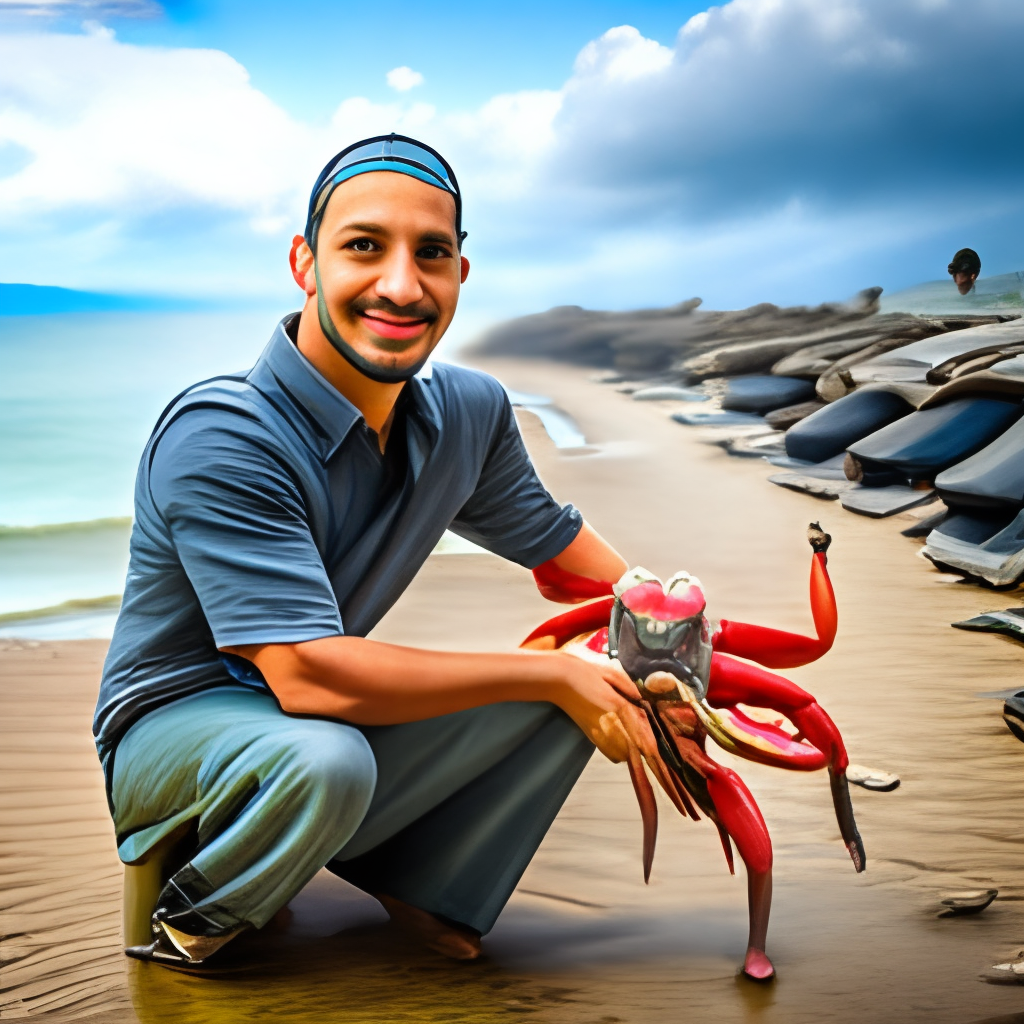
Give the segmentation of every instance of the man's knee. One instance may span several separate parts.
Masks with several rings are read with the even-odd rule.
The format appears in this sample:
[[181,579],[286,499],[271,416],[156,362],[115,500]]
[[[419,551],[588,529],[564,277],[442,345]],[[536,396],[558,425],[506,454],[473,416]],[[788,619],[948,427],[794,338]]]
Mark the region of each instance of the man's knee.
[[368,807],[376,784],[377,771],[374,756],[364,736],[355,728],[339,723],[315,719],[292,723],[274,739],[278,748],[272,773],[277,784],[285,786],[294,796],[303,802],[362,816]]

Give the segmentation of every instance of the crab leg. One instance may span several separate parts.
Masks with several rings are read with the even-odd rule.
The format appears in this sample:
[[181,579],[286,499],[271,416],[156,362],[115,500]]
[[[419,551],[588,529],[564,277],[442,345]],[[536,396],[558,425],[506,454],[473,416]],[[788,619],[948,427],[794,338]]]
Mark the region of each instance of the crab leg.
[[831,538],[815,524],[810,524],[809,537],[813,550],[810,575],[810,601],[816,636],[810,637],[752,624],[723,620],[713,640],[715,651],[734,655],[755,661],[769,668],[791,668],[807,664],[821,657],[831,648],[836,635],[838,620],[836,602],[828,572],[826,551]]
[[618,713],[610,713],[606,717],[605,728],[619,730],[626,740],[626,759],[641,813],[643,825],[643,862],[645,883],[649,881],[657,834],[658,814],[654,793],[644,767],[645,763],[680,812],[696,818],[696,814],[676,780],[672,770],[663,762],[662,753],[674,758],[675,752],[669,744],[654,732],[657,720],[644,701],[644,712],[629,704]]
[[762,815],[753,797],[738,774],[714,761],[692,741],[676,739],[680,755],[704,776],[720,827],[734,842],[747,870],[749,927],[748,945],[743,972],[756,979],[765,980],[773,975],[774,968],[764,951],[771,905],[773,852],[770,837]]
[[[782,677],[753,665],[737,661],[716,652],[712,659],[707,701],[712,707],[725,708],[741,703],[774,709],[786,715],[813,746],[827,758],[834,805],[842,837],[857,871],[863,871],[867,863],[862,840],[857,829],[845,775],[848,758],[840,733],[830,718],[809,693]],[[785,759],[781,757],[779,762],[785,767]]]

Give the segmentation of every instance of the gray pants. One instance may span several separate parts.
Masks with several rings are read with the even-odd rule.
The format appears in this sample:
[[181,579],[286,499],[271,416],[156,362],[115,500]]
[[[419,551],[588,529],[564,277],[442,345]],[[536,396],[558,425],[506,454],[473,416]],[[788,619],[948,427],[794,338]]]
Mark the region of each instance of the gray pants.
[[284,715],[271,695],[238,686],[228,686],[196,694],[152,711],[132,726],[116,748],[111,793],[120,858],[127,863],[136,860],[185,822],[196,826],[196,853],[172,879],[198,912],[217,927],[262,926],[324,866],[369,892],[386,894],[484,933],[490,930],[594,748],[564,712],[547,703],[495,704],[419,722],[383,727],[357,727],[334,720]]

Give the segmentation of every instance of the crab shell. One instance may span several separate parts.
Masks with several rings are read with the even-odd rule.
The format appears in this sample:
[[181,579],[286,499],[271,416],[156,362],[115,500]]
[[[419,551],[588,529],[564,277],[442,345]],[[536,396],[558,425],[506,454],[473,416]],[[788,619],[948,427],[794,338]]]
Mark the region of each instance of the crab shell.
[[609,656],[616,657],[647,699],[665,699],[665,688],[648,688],[645,681],[654,673],[667,673],[686,685],[697,700],[702,700],[707,692],[712,656],[711,627],[705,615],[706,599],[698,579],[685,572],[676,573],[664,584],[646,569],[638,568],[625,574],[614,587],[615,599],[609,627]]

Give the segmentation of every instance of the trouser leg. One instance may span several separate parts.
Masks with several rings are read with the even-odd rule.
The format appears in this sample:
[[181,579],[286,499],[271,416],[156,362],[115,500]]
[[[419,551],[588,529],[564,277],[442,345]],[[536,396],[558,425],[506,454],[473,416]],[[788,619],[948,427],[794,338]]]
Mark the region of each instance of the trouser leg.
[[593,752],[593,745],[564,713],[546,702],[492,705],[408,725],[363,729],[378,764],[378,783],[371,806],[359,829],[328,868],[365,890],[391,896],[484,933],[489,931]]
[[271,696],[240,688],[220,688],[186,698],[149,713],[129,730],[116,749],[112,786],[114,817],[122,860],[133,861],[184,822],[195,822],[198,852],[173,876],[161,896],[161,906],[170,906],[179,929],[190,934],[219,934],[246,924],[261,927],[353,836],[369,807],[376,776],[373,754],[361,731],[336,721],[285,716]]

